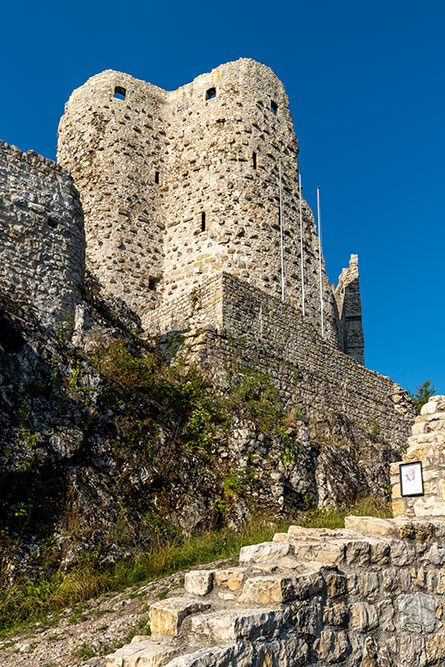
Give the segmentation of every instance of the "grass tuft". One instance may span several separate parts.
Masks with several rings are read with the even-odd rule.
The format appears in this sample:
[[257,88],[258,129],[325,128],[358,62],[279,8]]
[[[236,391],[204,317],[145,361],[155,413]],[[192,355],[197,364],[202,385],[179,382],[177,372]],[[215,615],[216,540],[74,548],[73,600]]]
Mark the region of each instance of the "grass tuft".
[[[12,587],[3,589],[0,599],[0,637],[29,628],[30,623],[47,620],[48,614],[54,614],[67,607],[73,607],[86,600],[114,591],[118,591],[134,585],[140,585],[196,565],[236,556],[243,545],[270,540],[274,532],[285,529],[284,525],[257,518],[238,532],[226,528],[218,531],[209,531],[197,536],[187,538],[182,541],[176,538],[147,552],[135,553],[132,557],[107,566],[90,562],[82,563],[68,572],[59,572],[47,580],[27,581],[18,582]],[[76,620],[81,620],[79,613],[75,613]]]
[[361,516],[371,516],[383,518],[388,518],[392,517],[392,512],[391,503],[374,497],[367,497],[358,501],[352,505],[328,508],[316,509],[307,510],[298,517],[294,523],[308,528],[323,528],[336,529],[344,527],[345,517],[350,515]]
[[[227,528],[216,531],[209,531],[197,536],[189,537],[181,541],[176,538],[147,552],[134,554],[131,558],[120,561],[111,566],[101,566],[96,563],[86,562],[65,573],[59,572],[48,580],[24,581],[3,590],[0,600],[0,636],[10,635],[29,627],[30,623],[38,621],[48,622],[48,615],[55,615],[66,607],[80,606],[73,616],[78,620],[83,619],[81,603],[92,598],[129,587],[139,585],[200,564],[236,557],[242,546],[270,540],[274,533],[286,531],[289,523],[274,523],[264,518],[256,517],[238,533]],[[328,509],[313,509],[300,514],[292,523],[313,528],[344,528],[344,518],[349,514],[391,517],[391,505],[370,497],[351,506]],[[159,593],[159,598],[165,594],[165,590]]]

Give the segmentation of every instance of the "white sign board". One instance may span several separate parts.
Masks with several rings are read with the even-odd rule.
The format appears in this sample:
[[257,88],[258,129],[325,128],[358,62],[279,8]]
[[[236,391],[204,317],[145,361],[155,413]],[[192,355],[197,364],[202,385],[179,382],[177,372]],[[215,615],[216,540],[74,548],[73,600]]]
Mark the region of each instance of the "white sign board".
[[399,467],[400,471],[400,479],[401,493],[402,497],[409,496],[415,496],[424,495],[422,464],[422,463],[419,461],[400,465]]

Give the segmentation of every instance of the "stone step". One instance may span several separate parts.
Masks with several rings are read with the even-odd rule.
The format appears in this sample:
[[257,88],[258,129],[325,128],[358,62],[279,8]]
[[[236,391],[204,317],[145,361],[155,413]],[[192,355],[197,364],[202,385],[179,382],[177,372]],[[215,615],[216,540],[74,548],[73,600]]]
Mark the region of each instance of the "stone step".
[[295,599],[294,578],[286,576],[257,576],[259,577],[250,578],[246,580],[239,598],[239,602],[243,603],[247,602],[261,604],[278,604]]
[[186,573],[184,585],[186,591],[192,595],[206,596],[213,591],[220,589],[217,594],[223,599],[235,599],[237,595],[232,593],[238,591],[242,586],[247,568],[236,567],[220,570],[196,570]]
[[[286,636],[285,638],[268,640],[257,640],[253,643],[241,641],[235,643],[221,644],[197,649],[182,653],[167,663],[159,663],[159,667],[199,667],[227,667],[236,665],[238,667],[273,667],[294,667],[308,663],[309,651],[304,638],[298,639]],[[158,667],[156,663],[149,662],[150,656],[146,663],[143,650],[133,663],[121,663],[120,667]],[[321,663],[316,662],[313,667],[325,667]],[[113,667],[117,663],[112,663]]]
[[288,545],[293,556],[304,561],[339,565],[343,563],[345,559],[345,541],[335,541],[327,542],[320,540],[301,540],[299,536],[285,533],[278,533],[273,538],[279,544],[284,544]]
[[347,538],[354,537],[350,530],[342,529],[336,529],[338,530],[323,528],[311,528],[295,525],[290,525],[286,534],[297,536],[301,538],[308,537],[308,539],[318,539]]
[[321,592],[325,585],[324,577],[320,572],[306,570],[308,571],[297,576],[281,575],[260,576],[249,578],[245,583],[239,598],[239,603],[272,604],[280,604],[297,600],[305,599]]
[[184,619],[190,615],[205,611],[211,608],[211,604],[203,601],[177,597],[171,597],[152,604],[150,608],[150,623],[152,634],[170,635],[174,637],[178,636],[180,627]]
[[275,561],[289,554],[290,550],[290,545],[285,542],[282,543],[273,541],[271,542],[266,542],[255,545],[246,546],[241,548],[240,553],[240,564],[265,563]]
[[[239,667],[246,667],[252,662],[248,659],[253,655],[253,651],[252,647],[247,647],[243,644],[231,644],[223,646],[216,646],[198,649],[198,650],[175,658],[164,667],[222,667],[232,665],[239,665]],[[145,663],[141,663],[141,667],[145,667]]]
[[393,520],[386,519],[367,516],[349,516],[345,518],[345,528],[354,530],[361,533],[386,537],[399,538],[399,529]]
[[[309,593],[323,589],[323,578],[319,573],[322,564],[316,564],[312,567],[308,562],[285,557],[277,564],[253,564],[251,568],[231,568],[224,570],[196,570],[185,574],[185,589],[189,594],[207,596],[213,593],[211,600],[216,596],[221,601],[246,602],[258,604],[277,604],[296,599],[304,599]],[[299,574],[294,574],[297,569]]]
[[364,566],[379,559],[385,550],[389,553],[390,538],[386,538],[375,535],[367,535],[353,529],[334,531],[331,539],[320,538],[318,533],[314,533],[314,539],[308,539],[312,536],[305,530],[304,534],[298,531],[291,533],[277,533],[272,539],[278,543],[284,543],[289,545],[290,551],[294,558],[308,562],[321,563],[336,566]]
[[214,576],[214,582],[215,586],[218,590],[218,596],[222,599],[228,600],[231,599],[235,599],[241,588],[246,576],[247,568],[239,567],[231,568],[215,571]]
[[106,656],[106,667],[146,667],[164,667],[180,652],[178,648],[152,639],[147,639],[143,641],[133,642],[120,648],[114,654]]
[[215,643],[235,641],[239,639],[253,639],[258,636],[271,636],[286,624],[291,614],[291,608],[269,609],[264,607],[259,609],[241,609],[200,614],[190,618],[190,637],[194,641],[205,638]]

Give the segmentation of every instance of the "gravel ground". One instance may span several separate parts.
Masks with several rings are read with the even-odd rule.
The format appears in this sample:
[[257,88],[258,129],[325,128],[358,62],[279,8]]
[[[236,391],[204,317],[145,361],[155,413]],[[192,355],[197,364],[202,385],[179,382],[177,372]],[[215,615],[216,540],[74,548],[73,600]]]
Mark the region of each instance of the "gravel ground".
[[[25,633],[0,640],[0,667],[14,667],[24,665],[28,667],[55,667],[61,665],[105,667],[105,656],[113,652],[120,646],[130,641],[129,634],[144,634],[148,616],[149,607],[151,603],[181,588],[185,571],[152,582],[145,586],[129,588],[117,593],[110,593],[78,605],[71,609],[66,609],[57,617],[52,618],[53,626],[37,622]],[[207,567],[220,567],[228,562],[224,560],[204,566]]]

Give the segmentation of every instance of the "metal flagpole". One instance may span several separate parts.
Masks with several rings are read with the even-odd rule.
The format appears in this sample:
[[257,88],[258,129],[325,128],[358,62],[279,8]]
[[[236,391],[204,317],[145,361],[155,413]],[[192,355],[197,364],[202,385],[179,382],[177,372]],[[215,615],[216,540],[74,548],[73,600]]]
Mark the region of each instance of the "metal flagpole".
[[282,205],[282,184],[281,161],[281,157],[279,160],[279,214],[280,232],[281,254],[281,282],[282,302],[286,301],[285,300],[285,293],[284,270],[284,255],[283,232],[283,228]]
[[319,187],[317,187],[317,200],[318,222],[319,250],[319,271],[320,293],[321,315],[321,331],[322,337],[324,340],[324,312],[323,293],[322,270],[322,248],[321,225],[320,206]]
[[300,253],[301,275],[302,304],[302,314],[304,320],[305,318],[305,295],[304,272],[304,262],[303,239],[303,228],[302,205],[302,192],[301,175],[299,172],[299,195],[300,193],[299,202],[299,209],[300,231]]

